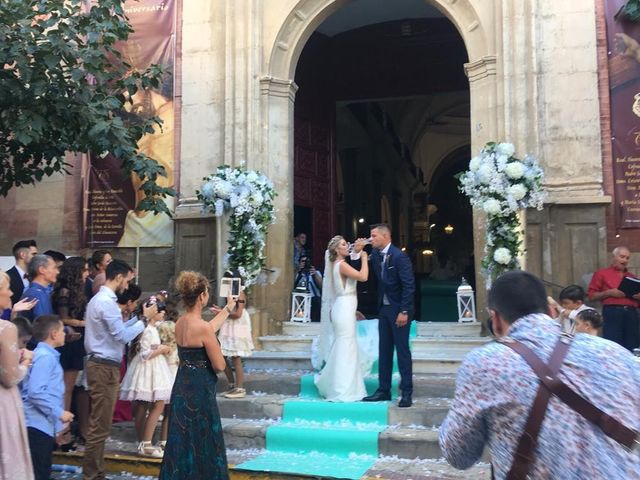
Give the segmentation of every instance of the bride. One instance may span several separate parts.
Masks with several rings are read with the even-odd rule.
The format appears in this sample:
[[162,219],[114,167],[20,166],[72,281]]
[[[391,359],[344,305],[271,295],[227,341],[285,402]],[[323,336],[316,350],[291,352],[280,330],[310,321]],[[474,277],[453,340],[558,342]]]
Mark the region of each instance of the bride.
[[319,342],[319,360],[326,362],[323,369],[314,378],[318,390],[322,397],[330,401],[343,402],[360,401],[366,394],[365,386],[359,358],[356,331],[356,316],[357,302],[356,285],[358,281],[363,282],[368,278],[367,252],[361,251],[362,266],[359,272],[344,261],[348,253],[348,244],[342,236],[335,236],[329,242],[325,256],[325,271],[322,294],[321,327],[321,334]]

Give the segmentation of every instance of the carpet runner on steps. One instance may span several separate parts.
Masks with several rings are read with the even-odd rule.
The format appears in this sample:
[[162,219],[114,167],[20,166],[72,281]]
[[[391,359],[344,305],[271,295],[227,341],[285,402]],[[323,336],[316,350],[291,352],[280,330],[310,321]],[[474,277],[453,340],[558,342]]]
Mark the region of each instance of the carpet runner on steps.
[[[355,402],[335,403],[321,400],[313,379],[313,375],[303,375],[300,380],[300,399],[284,402],[282,421],[266,430],[266,452],[251,460],[235,466],[239,470],[261,471],[320,476],[341,479],[360,479],[373,465],[378,457],[378,436],[388,425],[388,414],[389,402]],[[371,337],[372,332],[377,332],[377,320],[358,322],[358,341]],[[373,363],[369,376],[365,377],[365,384],[368,394],[372,394],[378,387],[378,360]],[[392,396],[397,396],[399,378],[397,371],[397,362],[394,355],[394,375],[392,381]],[[411,325],[410,338],[416,337],[417,325],[415,321]],[[367,346],[377,350],[377,344]]]
[[343,479],[359,479],[375,462],[378,456],[378,436],[387,426],[388,402],[364,403],[360,402],[346,403],[336,403],[321,401],[292,400],[284,403],[282,422],[267,429],[266,436],[266,452],[254,459],[236,466],[236,469],[314,475]]

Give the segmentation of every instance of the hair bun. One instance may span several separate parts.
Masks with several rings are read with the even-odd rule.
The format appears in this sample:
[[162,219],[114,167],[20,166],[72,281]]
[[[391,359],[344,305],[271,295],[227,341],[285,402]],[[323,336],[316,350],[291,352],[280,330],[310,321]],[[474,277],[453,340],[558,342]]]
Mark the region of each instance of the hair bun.
[[175,282],[176,289],[186,306],[191,307],[195,305],[197,297],[206,291],[209,283],[203,275],[194,271],[183,271],[178,276]]

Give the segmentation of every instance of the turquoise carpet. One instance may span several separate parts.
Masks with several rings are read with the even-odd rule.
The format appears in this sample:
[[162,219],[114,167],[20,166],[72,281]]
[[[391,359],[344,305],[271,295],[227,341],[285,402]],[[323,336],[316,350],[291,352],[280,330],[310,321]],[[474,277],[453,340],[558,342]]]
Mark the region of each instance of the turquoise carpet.
[[267,429],[266,436],[266,453],[260,455],[254,459],[236,466],[235,469],[322,476],[343,479],[360,479],[378,458],[378,434],[387,427],[388,402],[365,403],[359,402],[336,403],[321,401],[292,400],[284,403],[282,422]]
[[[313,379],[313,375],[301,376],[300,399],[286,401],[283,406],[282,422],[268,428],[266,434],[266,452],[251,460],[234,467],[240,470],[288,473],[344,479],[359,479],[371,468],[378,457],[378,434],[387,427],[389,402],[329,402],[321,400]],[[370,375],[364,379],[368,394],[373,393],[378,388],[377,360],[371,370]],[[394,375],[392,383],[392,394],[396,396],[399,377]],[[415,320],[411,326],[411,338],[416,336],[417,326]],[[359,322],[359,332],[372,326]],[[394,372],[397,372],[397,363],[394,359]]]

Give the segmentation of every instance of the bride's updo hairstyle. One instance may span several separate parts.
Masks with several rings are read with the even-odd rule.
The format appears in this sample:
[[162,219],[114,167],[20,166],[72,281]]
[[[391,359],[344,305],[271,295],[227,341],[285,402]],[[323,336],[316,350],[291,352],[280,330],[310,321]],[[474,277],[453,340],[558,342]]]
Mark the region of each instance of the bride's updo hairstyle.
[[330,240],[328,244],[327,249],[329,253],[329,260],[332,262],[336,260],[337,256],[337,249],[340,243],[343,239],[343,237],[339,235],[336,235]]
[[194,271],[183,271],[178,276],[175,282],[175,286],[184,304],[188,308],[192,308],[201,294],[207,291],[209,282],[207,280],[202,274]]

